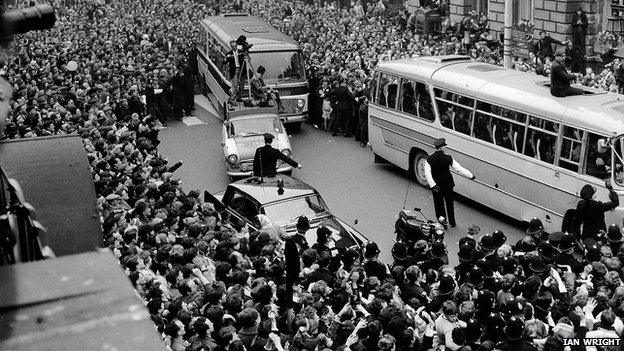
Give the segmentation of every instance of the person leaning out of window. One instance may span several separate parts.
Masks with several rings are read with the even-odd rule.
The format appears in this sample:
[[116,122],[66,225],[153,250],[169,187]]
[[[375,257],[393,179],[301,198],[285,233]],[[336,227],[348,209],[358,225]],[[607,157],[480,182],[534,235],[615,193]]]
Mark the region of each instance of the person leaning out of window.
[[609,201],[605,202],[598,201],[594,199],[596,191],[595,187],[594,187],[589,184],[584,185],[581,190],[580,193],[581,200],[577,203],[577,219],[576,228],[582,225],[582,229],[581,231],[583,239],[592,238],[601,230],[606,231],[606,226],[604,213],[612,210],[619,206],[619,199],[611,184],[610,180],[605,181],[605,185],[609,191]]

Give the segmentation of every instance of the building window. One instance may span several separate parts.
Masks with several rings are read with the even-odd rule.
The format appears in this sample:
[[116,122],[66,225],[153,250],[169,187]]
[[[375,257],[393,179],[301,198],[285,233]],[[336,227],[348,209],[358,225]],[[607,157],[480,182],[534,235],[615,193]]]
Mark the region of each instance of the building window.
[[533,14],[534,0],[513,0],[513,23],[517,23],[521,20],[533,20]]
[[482,13],[487,14],[488,12],[488,4],[489,0],[472,0],[471,5],[471,9],[476,11],[478,13]]

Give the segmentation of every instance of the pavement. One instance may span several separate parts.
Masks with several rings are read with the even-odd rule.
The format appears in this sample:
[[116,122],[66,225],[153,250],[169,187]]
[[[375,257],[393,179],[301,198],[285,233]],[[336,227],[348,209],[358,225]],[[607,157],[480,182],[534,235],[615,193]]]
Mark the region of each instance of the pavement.
[[[394,243],[394,225],[399,211],[403,208],[421,207],[427,217],[434,218],[432,193],[407,177],[406,172],[392,165],[374,164],[371,149],[361,147],[351,138],[337,137],[304,124],[300,132],[292,135],[293,158],[304,166],[301,170],[295,169],[292,174],[317,189],[333,213],[348,223],[358,222],[353,227],[379,244],[382,260],[388,263],[392,262],[390,251]],[[182,180],[186,190],[207,190],[212,193],[224,190],[229,182],[225,169],[221,143],[221,121],[217,116],[216,111],[205,96],[197,95],[195,116],[185,118],[181,121],[172,122],[160,132],[160,150],[172,162],[182,159],[185,163],[174,175]],[[458,240],[465,235],[467,228],[473,224],[480,225],[482,235],[500,229],[506,234],[508,243],[514,244],[524,236],[519,223],[469,201],[462,200],[455,203],[457,227],[447,229],[446,240],[450,264],[457,265]]]

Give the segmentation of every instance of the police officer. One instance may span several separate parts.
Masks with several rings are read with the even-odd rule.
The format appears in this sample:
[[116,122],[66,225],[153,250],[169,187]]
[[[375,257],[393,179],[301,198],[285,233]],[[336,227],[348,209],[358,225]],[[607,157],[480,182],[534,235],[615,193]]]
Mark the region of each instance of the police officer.
[[[444,138],[440,138],[434,141],[435,152],[428,157],[425,166],[425,177],[432,190],[435,210],[437,218],[443,217],[448,219],[448,224],[452,227],[456,226],[454,214],[453,191],[455,184],[450,170],[451,168],[465,177],[474,180],[476,177],[468,170],[464,168],[455,160],[449,155],[445,153],[446,142]],[[445,209],[445,201],[446,203],[446,212]]]
[[271,146],[274,136],[269,133],[264,133],[264,139],[265,145],[256,149],[253,164],[253,175],[260,177],[274,177],[277,173],[277,160],[280,159],[293,167],[301,169],[301,165],[292,159]]

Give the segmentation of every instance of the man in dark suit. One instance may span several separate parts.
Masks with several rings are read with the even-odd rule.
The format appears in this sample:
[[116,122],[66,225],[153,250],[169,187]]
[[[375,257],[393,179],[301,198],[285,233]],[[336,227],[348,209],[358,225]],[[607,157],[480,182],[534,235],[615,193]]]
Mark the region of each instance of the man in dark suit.
[[535,53],[537,57],[544,61],[547,56],[552,60],[555,56],[552,46],[553,43],[561,45],[565,45],[565,43],[551,37],[544,31],[540,31],[540,38],[537,42],[535,46]]
[[[455,184],[450,170],[451,168],[465,177],[474,180],[475,176],[468,170],[463,167],[449,155],[445,153],[446,140],[443,138],[435,140],[434,145],[436,151],[428,157],[425,166],[425,177],[432,190],[435,210],[437,218],[443,217],[447,219],[450,226],[455,228],[456,224],[454,215],[453,190]],[[445,201],[446,203],[446,212],[445,209]]]
[[226,53],[225,61],[227,65],[229,78],[231,83],[230,98],[228,102],[232,105],[236,105],[236,100],[240,98],[240,95],[243,89],[243,82],[240,78],[240,73],[243,72],[244,64],[244,56],[243,52],[239,49],[236,40],[231,40],[230,43],[231,50]]
[[607,229],[604,217],[604,213],[612,210],[619,206],[619,199],[617,194],[613,189],[609,180],[606,180],[605,185],[609,191],[609,201],[603,202],[595,200],[594,197],[596,190],[592,185],[588,184],[584,185],[581,190],[580,193],[581,200],[577,203],[577,218],[578,228],[582,223],[582,230],[581,234],[583,239],[592,238],[601,230],[607,231],[605,230]]
[[572,20],[572,24],[573,32],[572,30],[573,38],[572,43],[574,47],[582,47],[583,55],[585,52],[585,42],[588,25],[588,19],[586,14],[580,5],[577,11],[573,15]]
[[588,25],[588,21],[586,13],[585,13],[580,5],[577,11],[573,14],[571,26],[572,24],[572,63],[571,68],[573,72],[583,72],[585,69],[586,41],[586,36]]
[[274,177],[277,173],[277,160],[280,159],[293,167],[301,169],[303,167],[292,159],[271,146],[274,136],[269,133],[265,133],[264,138],[265,146],[257,148],[256,150],[253,163],[253,175],[259,177]]
[[340,128],[343,127],[344,131],[344,137],[350,137],[349,131],[350,125],[345,125],[350,118],[353,112],[352,109],[354,97],[347,87],[346,82],[339,83],[341,84],[330,93],[335,102],[336,114],[335,120],[333,123],[332,132],[332,136],[336,136]]
[[558,97],[564,97],[574,95],[581,95],[584,93],[583,89],[571,87],[569,82],[576,79],[576,75],[568,73],[564,65],[566,54],[564,49],[558,49],[556,55],[556,59],[552,62],[551,69],[551,84],[550,91],[553,96]]

